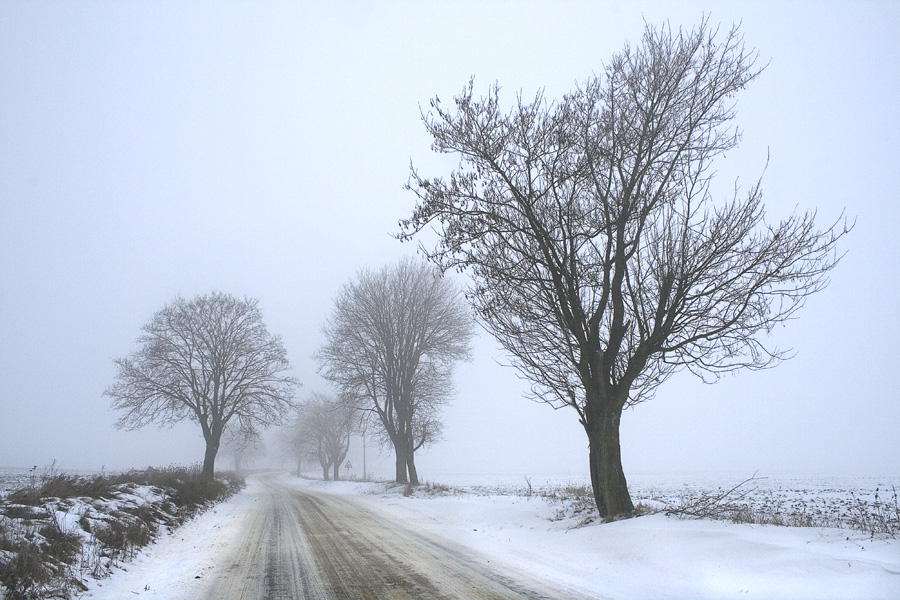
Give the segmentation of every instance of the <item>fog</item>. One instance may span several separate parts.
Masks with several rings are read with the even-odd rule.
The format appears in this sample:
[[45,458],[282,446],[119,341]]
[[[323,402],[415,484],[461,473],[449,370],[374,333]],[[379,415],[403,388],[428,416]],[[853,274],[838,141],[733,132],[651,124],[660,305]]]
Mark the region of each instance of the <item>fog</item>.
[[[457,159],[433,155],[419,114],[436,94],[446,103],[475,75],[477,91],[498,80],[508,101],[544,88],[546,97],[556,99],[596,72],[627,41],[638,43],[645,23],[692,27],[705,15],[726,27],[740,20],[745,39],[770,66],[738,99],[737,122],[744,132],[742,145],[717,164],[722,191],[764,175],[763,187],[769,218],[815,209],[824,228],[845,214],[858,225],[839,247],[847,253],[824,291],[812,297],[794,320],[775,332],[773,342],[797,355],[773,370],[736,373],[709,387],[683,372],[661,387],[655,399],[625,412],[622,427],[624,467],[628,476],[831,474],[898,475],[900,396],[890,374],[896,369],[895,341],[900,338],[900,194],[897,190],[900,76],[900,5],[887,2],[614,3],[596,2],[296,3],[56,2],[0,3],[0,468],[58,465],[63,469],[96,470],[198,462],[204,448],[199,428],[189,423],[162,430],[120,431],[103,391],[115,378],[113,359],[133,352],[142,324],[178,294],[188,297],[215,290],[259,299],[269,330],[282,336],[303,393],[329,390],[312,357],[336,291],[363,266],[377,267],[415,252],[415,245],[396,242],[397,222],[411,213],[416,198],[404,189],[411,159],[426,175],[447,174]],[[586,476],[586,438],[573,412],[525,399],[527,389],[489,334],[480,333],[472,362],[459,365],[455,402],[445,409],[445,439],[417,457],[420,476],[428,481],[459,473]],[[390,476],[390,457],[368,447],[369,472]],[[350,459],[359,474],[360,444],[356,440]]]

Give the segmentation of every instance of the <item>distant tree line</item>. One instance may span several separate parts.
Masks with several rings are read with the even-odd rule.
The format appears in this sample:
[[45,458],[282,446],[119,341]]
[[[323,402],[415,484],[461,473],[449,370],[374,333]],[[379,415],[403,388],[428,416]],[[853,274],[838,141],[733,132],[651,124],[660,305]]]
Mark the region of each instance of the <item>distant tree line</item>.
[[325,341],[317,355],[324,376],[334,384],[337,394],[312,393],[300,403],[293,400],[297,381],[284,374],[290,367],[281,339],[267,332],[257,301],[214,292],[189,301],[179,297],[162,309],[144,326],[135,353],[115,361],[118,380],[106,390],[114,408],[123,411],[117,426],[133,430],[154,423],[164,427],[188,419],[198,424],[206,442],[202,476],[212,479],[217,453],[225,446],[234,457],[237,469],[247,457],[259,452],[259,429],[290,422],[283,442],[297,461],[298,472],[309,462],[317,463],[325,479],[339,479],[339,470],[349,450],[350,437],[362,423],[375,424],[376,439],[395,449],[397,482],[419,484],[414,452],[441,437],[440,408],[453,394],[452,375],[454,362],[467,358],[474,325],[457,287],[422,260],[406,259],[375,271],[366,269],[341,289],[324,329]]

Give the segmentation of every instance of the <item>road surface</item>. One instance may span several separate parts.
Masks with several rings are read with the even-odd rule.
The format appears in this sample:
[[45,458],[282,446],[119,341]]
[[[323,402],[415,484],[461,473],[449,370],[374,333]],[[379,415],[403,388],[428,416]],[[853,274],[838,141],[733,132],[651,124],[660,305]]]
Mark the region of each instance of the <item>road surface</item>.
[[379,599],[528,599],[587,598],[574,591],[541,581],[491,562],[489,558],[427,532],[404,525],[402,521],[346,497],[288,487],[278,481],[278,477],[261,475],[254,492],[257,496],[243,522],[238,547],[222,560],[227,560],[206,596],[207,600],[280,599]]

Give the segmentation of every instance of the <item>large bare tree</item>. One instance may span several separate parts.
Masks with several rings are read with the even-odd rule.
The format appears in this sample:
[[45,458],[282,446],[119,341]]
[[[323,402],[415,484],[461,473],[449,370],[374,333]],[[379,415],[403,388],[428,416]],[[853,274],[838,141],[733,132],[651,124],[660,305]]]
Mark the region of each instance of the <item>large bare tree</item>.
[[427,228],[439,231],[439,242],[425,254],[443,269],[465,269],[473,276],[468,296],[482,322],[513,357],[513,364],[531,381],[534,396],[553,405],[574,407],[589,440],[589,464],[595,499],[601,515],[610,516],[634,511],[621,462],[619,427],[623,409],[649,398],[672,373],[684,368],[708,380],[725,371],[769,367],[787,356],[764,339],[774,326],[792,317],[808,296],[822,289],[838,259],[834,245],[848,229],[842,220],[818,231],[813,213],[795,214],[775,224],[766,221],[759,182],[719,200],[712,197],[713,159],[737,145],[740,132],[733,126],[735,94],[759,75],[756,52],[746,50],[737,26],[723,33],[705,22],[690,32],[647,26],[640,46],[627,45],[595,76],[557,102],[547,102],[540,93],[531,101],[521,98],[504,110],[496,84],[484,98],[475,98],[471,81],[449,110],[435,97],[423,119],[436,152],[461,154],[461,165],[447,178],[424,178],[413,168],[408,186],[420,199],[411,218],[401,221],[403,240]]
[[286,352],[280,338],[269,333],[263,322],[256,299],[240,299],[228,294],[214,292],[189,300],[178,297],[153,316],[138,339],[139,349],[128,357],[116,359],[117,381],[104,392],[112,398],[112,408],[124,411],[116,425],[122,428],[137,429],[154,422],[164,427],[188,419],[200,425],[206,444],[202,476],[213,478],[215,460],[226,426],[237,428],[241,438],[253,438],[259,428],[278,423],[293,404],[292,399],[296,382],[282,373],[290,368]]
[[394,446],[397,482],[417,485],[419,481],[414,459],[415,452],[430,441],[434,441],[440,430],[439,407],[447,401],[453,392],[452,377],[453,366],[457,361],[468,358],[474,325],[460,292],[452,283],[423,260],[406,259],[376,271],[364,270],[341,290],[324,328],[325,342],[317,353],[323,375],[337,386],[344,401],[373,416],[374,421],[381,424],[382,439]]

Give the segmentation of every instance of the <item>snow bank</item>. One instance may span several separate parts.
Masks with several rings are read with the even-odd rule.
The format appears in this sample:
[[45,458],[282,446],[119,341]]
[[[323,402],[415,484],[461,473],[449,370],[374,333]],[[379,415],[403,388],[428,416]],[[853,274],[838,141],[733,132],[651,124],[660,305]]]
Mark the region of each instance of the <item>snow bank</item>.
[[356,496],[369,505],[480,551],[521,570],[595,594],[618,599],[726,599],[731,598],[800,599],[900,599],[900,540],[869,540],[865,534],[838,529],[784,527],[680,519],[659,514],[605,524],[596,523],[574,529],[574,520],[553,521],[558,510],[537,496],[469,494],[429,497],[405,496],[397,490],[384,491],[384,486],[350,482],[311,482],[294,479],[291,485],[316,487],[330,492]]

